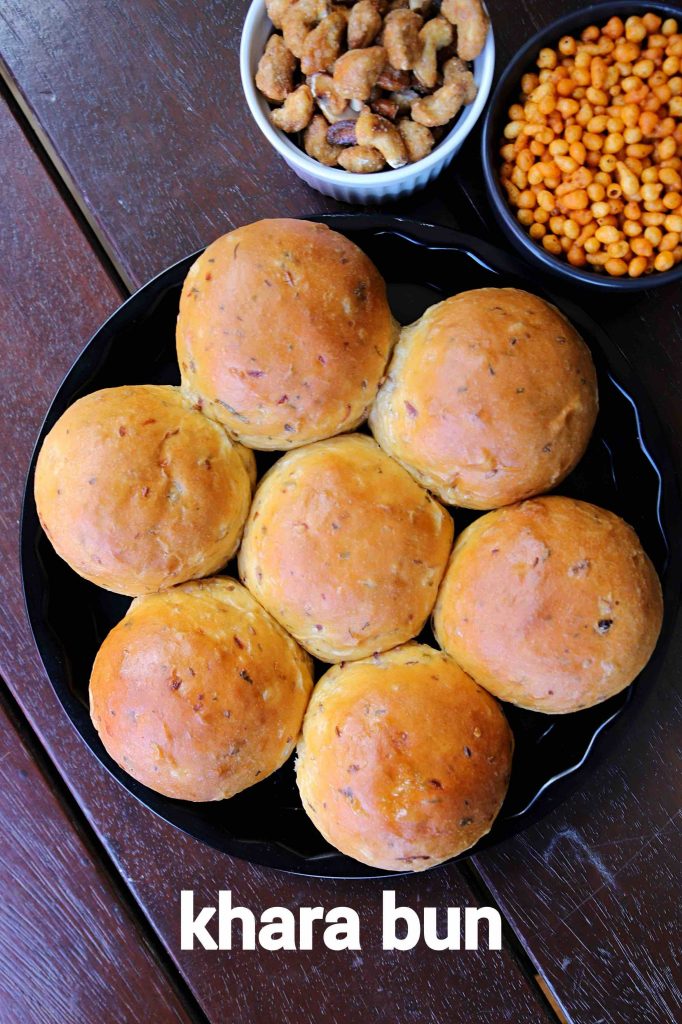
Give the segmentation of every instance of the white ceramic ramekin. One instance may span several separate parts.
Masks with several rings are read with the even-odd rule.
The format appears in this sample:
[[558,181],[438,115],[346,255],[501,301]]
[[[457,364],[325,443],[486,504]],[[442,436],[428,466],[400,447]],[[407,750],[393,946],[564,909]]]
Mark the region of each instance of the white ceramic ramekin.
[[257,124],[267,139],[294,172],[313,188],[338,200],[358,204],[377,204],[410,194],[433,180],[452,160],[475,125],[484,107],[491,89],[495,62],[495,49],[492,28],[489,32],[485,47],[474,63],[474,77],[479,89],[474,103],[466,106],[454,127],[429,155],[416,163],[400,168],[367,175],[354,174],[339,168],[327,167],[309,157],[289,137],[274,126],[270,119],[268,102],[257,90],[254,81],[258,63],[272,29],[265,7],[265,0],[253,0],[246,16],[241,39],[240,64],[242,83],[248,105]]

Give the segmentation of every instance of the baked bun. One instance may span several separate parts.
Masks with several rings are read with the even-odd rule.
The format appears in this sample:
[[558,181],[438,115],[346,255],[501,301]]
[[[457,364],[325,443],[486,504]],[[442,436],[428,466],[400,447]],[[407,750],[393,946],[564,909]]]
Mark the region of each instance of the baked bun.
[[418,634],[430,613],[451,549],[454,528],[450,515],[369,437],[353,433],[308,446],[281,458],[260,482],[247,523],[239,556],[239,569],[242,580],[261,603],[309,651],[326,662],[355,659],[393,647]]
[[533,295],[513,288],[484,288],[458,294],[428,309],[418,321],[402,331],[388,374],[370,416],[371,429],[381,446],[446,503],[482,510],[502,506],[551,489],[575,467],[588,444],[598,409],[596,376],[589,349],[559,310]]
[[211,244],[189,270],[182,292],[177,329],[177,348],[184,390],[237,439],[258,450],[289,449],[354,428],[365,418],[386,367],[398,330],[387,303],[385,283],[368,257],[353,243],[323,224],[287,219],[259,221],[228,233]]
[[550,495],[481,516],[460,535],[438,597],[433,623],[439,645],[482,685],[499,698],[531,710],[552,713],[571,712],[597,704],[627,687],[651,657],[661,628],[663,609],[660,582],[633,529],[613,513],[574,499]]
[[318,682],[306,713],[296,764],[297,780],[304,808],[329,843],[358,861],[389,870],[423,870],[463,852],[488,833],[507,793],[514,741],[501,707],[445,654],[413,642],[382,655],[330,669]]
[[254,457],[240,453],[223,428],[194,409],[177,387],[142,385],[107,389],[87,395],[66,410],[44,440],[35,472],[35,499],[42,526],[59,555],[80,575],[108,590],[132,596],[153,592],[188,579],[214,573],[235,553],[250,503],[251,486],[245,462]]
[[93,722],[109,755],[136,780],[166,796],[193,801],[210,801],[228,798],[266,777],[283,764],[296,743],[312,684],[310,659],[238,582],[224,576],[192,582],[133,601],[125,617],[107,636],[96,657],[90,681],[90,707]]
[[257,466],[254,452],[249,448],[233,440],[233,444],[246,470],[252,491],[255,489],[257,478]]

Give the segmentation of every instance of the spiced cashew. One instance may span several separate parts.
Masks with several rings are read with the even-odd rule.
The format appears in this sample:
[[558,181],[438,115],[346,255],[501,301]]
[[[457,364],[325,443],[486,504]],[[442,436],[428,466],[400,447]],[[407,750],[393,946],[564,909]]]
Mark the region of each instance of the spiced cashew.
[[447,124],[458,112],[464,104],[465,89],[462,83],[458,81],[446,84],[431,94],[421,98],[413,103],[411,110],[413,120],[429,128]]
[[454,33],[453,26],[443,16],[438,16],[426,22],[420,31],[419,36],[422,48],[420,56],[413,70],[420,84],[427,89],[432,89],[436,86],[438,78],[438,70],[437,57],[438,51],[452,44]]
[[341,146],[330,144],[327,138],[327,133],[329,126],[327,121],[321,114],[317,114],[312,119],[305,131],[303,137],[303,143],[305,151],[312,158],[327,166],[336,166],[339,156],[343,150]]
[[331,75],[319,73],[309,77],[308,82],[318,107],[327,120],[331,123],[356,116],[351,109],[346,98],[340,94]]
[[370,146],[361,146],[357,145],[342,150],[338,160],[339,165],[346,170],[355,173],[373,173],[382,170],[385,165],[384,157],[378,150]]
[[314,102],[311,90],[307,84],[303,84],[288,95],[282,107],[273,110],[271,114],[272,120],[276,127],[287,133],[299,132],[306,128],[312,119],[314,108]]
[[286,13],[298,0],[266,0],[266,10],[269,17],[275,28],[281,29],[283,19]]
[[364,110],[357,119],[356,126],[356,136],[359,146],[372,146],[381,153],[391,168],[398,168],[404,166],[408,161],[408,152],[400,132],[395,125],[385,118],[368,110]]
[[431,152],[435,142],[434,138],[429,128],[408,118],[402,118],[397,125],[408,152],[409,163],[413,163],[422,159]]
[[382,36],[382,43],[386,50],[389,63],[398,70],[411,70],[419,60],[422,47],[419,36],[423,21],[420,15],[412,11],[400,9],[393,11],[386,16]]
[[371,46],[382,27],[382,17],[375,3],[371,0],[359,0],[350,10],[348,22],[348,45],[350,49],[361,49]]
[[367,101],[386,63],[386,50],[378,45],[368,48],[351,50],[341,56],[335,63],[333,79],[338,92],[348,99]]
[[265,51],[259,62],[255,80],[257,88],[271,101],[279,103],[283,102],[289,93],[293,91],[293,78],[296,65],[296,59],[286,46],[283,39],[280,35],[274,34],[268,40]]
[[348,16],[345,11],[335,10],[321,21],[317,26],[310,31],[306,37],[302,47],[301,62],[301,69],[304,75],[308,75],[330,69],[340,54],[346,31]]
[[489,25],[489,19],[480,0],[442,0],[441,7],[441,14],[457,29],[458,49],[458,56],[465,61],[472,61],[480,54],[485,44]]
[[288,48],[297,58],[301,59],[307,37],[314,27],[331,13],[331,5],[329,0],[296,0],[295,4],[286,10],[282,18],[282,29],[285,42]]
[[462,60],[457,57],[453,57],[444,63],[443,68],[443,76],[444,84],[456,83],[460,83],[463,90],[463,100],[464,104],[472,103],[476,97],[478,92],[478,88],[476,84],[472,73],[466,64]]

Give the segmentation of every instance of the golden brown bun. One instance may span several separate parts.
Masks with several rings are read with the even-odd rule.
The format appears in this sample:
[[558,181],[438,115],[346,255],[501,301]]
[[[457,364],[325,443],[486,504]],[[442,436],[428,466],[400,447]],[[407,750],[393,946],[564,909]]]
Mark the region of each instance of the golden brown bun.
[[356,245],[324,225],[289,219],[259,221],[233,231],[214,241],[190,269],[183,288],[177,327],[177,348],[184,390],[237,439],[258,450],[289,449],[354,428],[367,416],[398,332],[387,302],[384,281],[367,256]]
[[96,657],[90,682],[90,713],[103,743],[114,760],[139,782],[169,797],[197,801],[225,799],[265,778],[283,764],[295,745],[312,685],[310,659],[239,583],[224,576],[190,583],[133,601],[125,618],[109,633]]
[[105,389],[86,396],[67,409],[45,439],[36,465],[35,499],[42,526],[59,555],[80,575],[106,589],[132,596],[153,592],[188,579],[216,572],[235,552],[250,503],[251,486],[244,459],[223,428],[194,409],[175,387],[142,385]]
[[660,632],[663,609],[661,587],[655,571],[632,528],[614,514],[587,503],[551,495],[482,516],[460,534],[438,597],[433,624],[438,643],[475,679],[497,697],[532,710],[550,713],[572,712],[599,703],[628,686],[649,660]]
[[318,682],[306,713],[296,763],[297,781],[305,810],[328,842],[358,861],[389,870],[422,870],[465,851],[489,831],[508,788],[514,739],[500,706],[447,656],[426,646],[412,643],[373,658],[332,668]]
[[249,448],[233,440],[233,444],[246,470],[250,483],[252,491],[255,489],[257,478],[257,466],[254,452]]
[[326,662],[355,659],[392,647],[418,634],[430,613],[451,548],[454,527],[450,515],[367,436],[352,434],[316,443],[282,457],[258,485],[239,556],[239,575],[255,596],[303,646]]
[[598,405],[595,369],[587,346],[559,311],[536,296],[514,289],[485,288],[464,292],[428,309],[418,321],[402,331],[389,371],[370,416],[371,429],[382,447],[446,503],[482,510],[502,506],[551,489],[571,471],[584,453],[594,425]]

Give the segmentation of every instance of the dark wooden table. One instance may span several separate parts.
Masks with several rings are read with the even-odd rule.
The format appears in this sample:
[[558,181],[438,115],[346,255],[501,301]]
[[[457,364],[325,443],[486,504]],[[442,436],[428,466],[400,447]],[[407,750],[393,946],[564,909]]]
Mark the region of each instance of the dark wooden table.
[[[277,1022],[291,1016],[300,1022],[452,1024],[538,1024],[563,1018],[577,1024],[671,1024],[682,1021],[679,929],[682,630],[677,630],[656,684],[605,760],[586,776],[582,788],[539,824],[483,856],[418,877],[395,880],[399,902],[412,906],[498,905],[506,921],[502,951],[386,953],[379,947],[380,884],[319,881],[268,871],[214,852],[153,817],[107,775],[70,727],[39,664],[23,610],[17,550],[21,495],[32,445],[54,390],[91,333],[128,293],[162,268],[232,227],[262,217],[346,209],[311,191],[288,172],[251,122],[238,81],[238,49],[245,0],[4,0],[0,12],[0,52],[6,88],[0,123],[0,177],[3,195],[0,318],[3,378],[0,442],[1,673],[0,750],[0,1024],[181,1021]],[[199,904],[213,904],[218,889],[230,887],[235,901],[257,912],[270,905],[350,905],[360,913],[365,939],[361,953],[332,953],[319,944],[312,953],[179,951],[179,892],[191,887]],[[672,286],[623,301],[601,300],[591,308],[625,349],[656,401],[678,466],[682,466],[682,300]],[[533,30],[575,3],[491,0],[500,66]],[[428,192],[400,205],[400,212],[480,231],[477,215],[450,174]],[[477,138],[472,139],[458,161],[459,175],[477,186]]]

